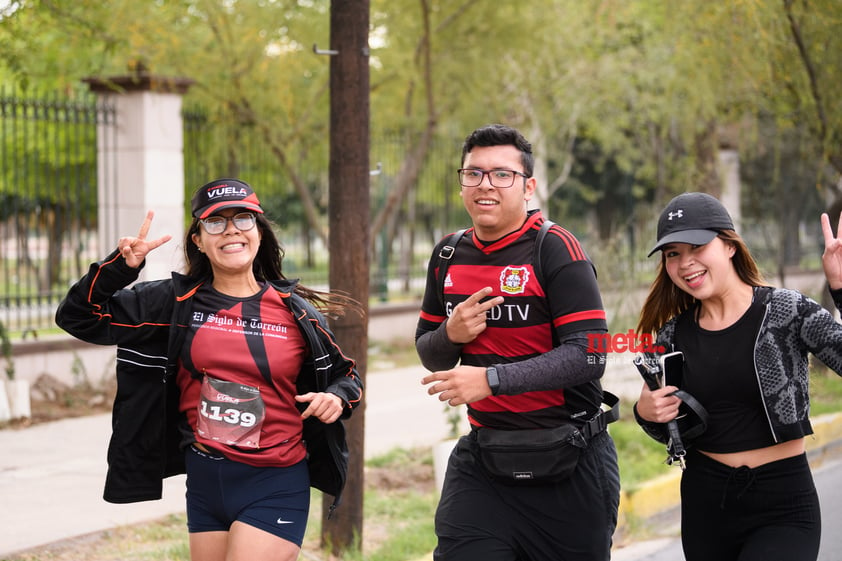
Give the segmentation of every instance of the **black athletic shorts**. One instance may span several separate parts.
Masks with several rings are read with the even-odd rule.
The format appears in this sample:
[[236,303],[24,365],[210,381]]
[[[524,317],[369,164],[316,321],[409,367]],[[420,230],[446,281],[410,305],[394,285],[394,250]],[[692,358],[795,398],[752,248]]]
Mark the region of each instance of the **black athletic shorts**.
[[187,477],[186,508],[188,529],[190,533],[214,531],[228,531],[235,520],[258,528],[301,546],[308,519],[310,500],[309,478],[306,461],[287,467],[256,467],[230,460],[217,453],[205,453],[190,445],[185,452]]

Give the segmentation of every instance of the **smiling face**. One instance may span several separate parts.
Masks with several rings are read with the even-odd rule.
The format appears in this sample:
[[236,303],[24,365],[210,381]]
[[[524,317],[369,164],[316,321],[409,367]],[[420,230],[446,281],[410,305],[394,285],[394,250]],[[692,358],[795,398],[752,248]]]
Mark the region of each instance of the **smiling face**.
[[[465,208],[470,216],[477,235],[480,239],[489,241],[498,239],[520,227],[526,219],[527,201],[531,199],[535,190],[536,182],[535,178],[525,179],[517,175],[513,186],[506,188],[496,188],[491,185],[488,175],[484,175],[481,185],[474,187],[461,187],[461,195]],[[475,147],[466,154],[462,167],[484,170],[503,169],[524,172],[520,150],[511,144],[486,147]]]
[[[261,230],[257,225],[245,232],[237,228],[232,220],[227,220],[224,231],[219,234],[209,234],[206,230],[204,225],[200,223],[198,233],[192,235],[192,239],[201,252],[205,253],[209,260],[216,279],[227,276],[245,275],[253,278],[252,265],[260,246],[261,236]],[[227,208],[212,215],[230,218],[246,209],[241,208]]]
[[662,248],[665,269],[672,282],[680,289],[697,299],[702,300],[720,295],[726,291],[736,283],[741,283],[731,260],[735,252],[735,247],[716,236],[711,242],[704,245],[693,245],[682,243],[670,244]]

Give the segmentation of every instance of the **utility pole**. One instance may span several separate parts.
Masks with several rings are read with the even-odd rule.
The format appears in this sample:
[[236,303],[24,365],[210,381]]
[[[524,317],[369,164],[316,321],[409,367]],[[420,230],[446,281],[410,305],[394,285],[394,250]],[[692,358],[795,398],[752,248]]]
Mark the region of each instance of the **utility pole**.
[[[332,323],[332,328],[345,353],[356,360],[359,373],[364,383],[367,369],[370,247],[369,132],[369,52],[368,41],[370,0],[332,0],[330,11],[330,71],[329,252],[330,256],[329,279],[331,289],[347,293],[361,303],[365,311],[364,317],[351,313]],[[346,423],[349,452],[349,470],[341,505],[328,520],[330,497],[325,496],[323,502],[322,545],[336,554],[355,545],[361,548],[363,524],[365,400]]]

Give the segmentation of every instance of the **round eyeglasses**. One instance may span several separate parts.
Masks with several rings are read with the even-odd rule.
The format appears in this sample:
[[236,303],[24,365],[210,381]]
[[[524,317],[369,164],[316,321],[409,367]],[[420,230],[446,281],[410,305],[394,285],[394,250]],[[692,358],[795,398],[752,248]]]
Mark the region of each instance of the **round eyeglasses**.
[[524,173],[512,170],[503,169],[487,170],[468,168],[457,169],[460,184],[464,187],[476,187],[480,185],[486,175],[488,175],[490,184],[494,187],[499,188],[508,188],[514,185],[515,177],[520,176],[527,180],[529,176]]
[[253,213],[247,212],[242,212],[230,217],[218,216],[213,216],[199,220],[208,234],[215,235],[223,233],[227,227],[228,221],[231,221],[237,229],[244,232],[253,229],[256,224],[256,217]]

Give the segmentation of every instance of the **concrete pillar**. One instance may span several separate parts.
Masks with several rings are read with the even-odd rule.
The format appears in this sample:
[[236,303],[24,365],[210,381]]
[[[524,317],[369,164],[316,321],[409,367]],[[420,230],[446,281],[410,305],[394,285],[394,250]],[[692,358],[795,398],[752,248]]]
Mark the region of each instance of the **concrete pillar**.
[[721,201],[731,215],[737,232],[742,234],[741,211],[740,199],[741,189],[739,158],[739,154],[737,150],[729,148],[723,148],[718,151],[718,174],[721,179]]
[[152,209],[155,213],[148,239],[170,234],[173,239],[149,255],[141,279],[150,280],[169,277],[171,271],[183,269],[183,239],[185,228],[182,97],[194,81],[188,79],[153,76],[140,64],[131,75],[103,78],[84,79],[103,102],[115,108],[115,123],[98,125],[98,210],[99,242],[104,255],[111,251],[121,236],[136,236],[147,211]]

